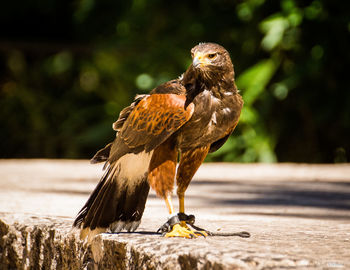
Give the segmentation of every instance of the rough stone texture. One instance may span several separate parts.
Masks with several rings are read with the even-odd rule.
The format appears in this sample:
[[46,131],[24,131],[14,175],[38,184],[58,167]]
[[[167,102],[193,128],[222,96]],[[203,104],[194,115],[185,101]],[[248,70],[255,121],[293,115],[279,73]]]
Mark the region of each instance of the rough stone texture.
[[350,165],[308,165],[284,164],[274,165],[252,164],[248,165],[232,164],[204,164],[189,187],[186,198],[187,213],[196,214],[196,224],[212,231],[231,232],[246,230],[253,235],[248,239],[236,237],[210,237],[191,240],[185,239],[166,239],[153,232],[166,220],[167,213],[162,201],[151,192],[142,223],[136,233],[103,234],[95,238],[91,246],[87,247],[79,240],[75,231],[71,229],[72,221],[101,176],[101,166],[91,165],[86,161],[10,160],[2,160],[0,164],[0,269],[267,269],[350,269]]

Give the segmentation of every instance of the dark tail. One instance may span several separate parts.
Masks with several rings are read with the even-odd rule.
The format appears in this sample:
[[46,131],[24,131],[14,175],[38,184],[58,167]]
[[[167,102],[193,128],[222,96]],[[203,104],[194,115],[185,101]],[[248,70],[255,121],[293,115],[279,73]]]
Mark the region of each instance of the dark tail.
[[150,189],[147,178],[147,171],[142,173],[137,176],[133,173],[131,179],[127,177],[125,173],[121,173],[122,168],[122,164],[118,163],[108,167],[104,175],[90,196],[88,200],[75,219],[73,226],[81,229],[80,236],[82,240],[87,237],[90,242],[93,236],[109,229],[113,232],[118,232],[124,229],[128,231],[132,231],[136,230],[140,223],[144,210],[147,197]]

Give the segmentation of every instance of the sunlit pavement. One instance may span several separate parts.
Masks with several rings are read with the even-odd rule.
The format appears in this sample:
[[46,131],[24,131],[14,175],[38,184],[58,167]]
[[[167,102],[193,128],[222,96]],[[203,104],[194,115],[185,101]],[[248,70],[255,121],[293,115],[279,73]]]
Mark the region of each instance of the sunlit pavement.
[[[199,269],[207,264],[242,269],[279,269],[287,266],[293,269],[349,269],[350,265],[350,165],[262,164],[218,164],[203,164],[186,192],[185,204],[187,213],[196,215],[196,225],[214,232],[230,232],[247,231],[251,233],[251,238],[247,239],[236,237],[210,237],[192,240],[176,239],[166,239],[153,234],[166,220],[168,216],[164,202],[155,196],[154,192],[150,193],[142,223],[136,233],[104,234],[103,238],[127,243],[156,260],[159,267],[183,267],[177,255],[188,255],[194,258],[194,262]],[[37,223],[43,217],[61,218],[69,225],[83,205],[102,174],[102,166],[89,164],[87,160],[1,160],[0,165],[0,219],[21,222],[21,216],[38,216]],[[177,200],[174,195],[173,200],[177,208]]]

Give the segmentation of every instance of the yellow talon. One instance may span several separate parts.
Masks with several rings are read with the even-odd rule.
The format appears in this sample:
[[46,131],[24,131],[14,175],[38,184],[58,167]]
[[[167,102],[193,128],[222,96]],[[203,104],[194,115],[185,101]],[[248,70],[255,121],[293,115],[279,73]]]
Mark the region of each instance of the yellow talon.
[[192,238],[196,238],[197,236],[195,233],[186,226],[187,227],[184,227],[179,224],[175,224],[170,232],[166,233],[165,236],[166,237],[175,237]]
[[192,231],[187,225],[175,224],[170,232],[166,233],[165,236],[166,237],[178,237],[189,238],[189,239],[193,238],[197,238],[198,236],[202,236],[206,237],[207,235],[207,233],[203,231]]

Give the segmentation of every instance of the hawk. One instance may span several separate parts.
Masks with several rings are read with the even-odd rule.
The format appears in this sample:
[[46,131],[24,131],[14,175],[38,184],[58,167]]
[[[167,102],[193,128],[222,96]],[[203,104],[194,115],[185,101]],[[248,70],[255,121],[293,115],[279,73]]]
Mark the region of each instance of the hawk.
[[[85,204],[76,217],[73,226],[79,228],[81,239],[91,240],[94,235],[104,232],[108,229],[113,232],[119,232],[124,229],[131,232],[136,230],[140,223],[150,187],[155,190],[156,194],[165,201],[166,206],[170,215],[176,215],[171,200],[171,196],[176,178],[177,192],[179,203],[179,213],[185,213],[184,199],[186,190],[192,178],[208,153],[215,151],[224,144],[235,128],[239,120],[243,102],[235,83],[233,66],[228,51],[220,45],[213,43],[201,43],[191,49],[192,63],[185,72],[179,78],[160,85],[146,95],[137,96],[131,105],[121,111],[118,119],[113,125],[113,129],[117,132],[115,140],[96,153],[92,159],[91,163],[105,162],[105,173]],[[172,226],[171,231],[164,235],[169,238],[175,236],[190,238],[195,237],[202,233],[191,230],[183,220]]]

